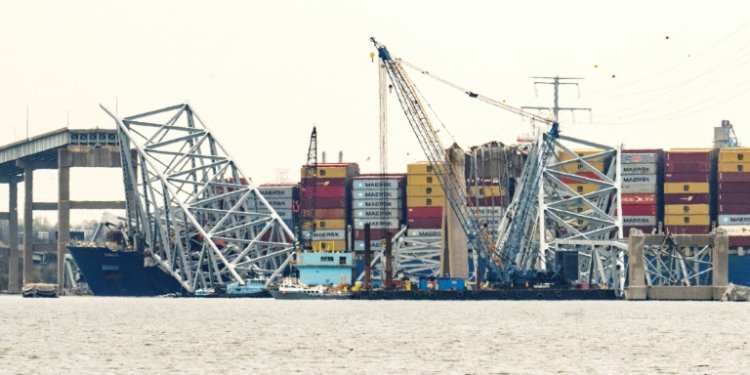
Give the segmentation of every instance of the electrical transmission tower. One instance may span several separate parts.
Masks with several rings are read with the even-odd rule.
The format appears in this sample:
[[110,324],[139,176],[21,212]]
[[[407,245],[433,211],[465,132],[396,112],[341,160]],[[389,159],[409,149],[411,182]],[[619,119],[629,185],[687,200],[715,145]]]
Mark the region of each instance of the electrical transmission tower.
[[[569,81],[576,81],[581,80],[584,78],[572,77],[563,77],[555,76],[553,77],[532,77],[530,78],[542,80],[540,81],[535,81],[534,86],[536,91],[536,86],[541,84],[546,85],[552,85],[554,97],[553,107],[522,106],[521,110],[536,110],[540,111],[545,110],[549,110],[553,112],[555,122],[559,122],[559,111],[568,111],[572,112],[577,111],[588,111],[591,115],[591,108],[573,107],[559,107],[559,86],[564,85],[574,85],[579,88],[578,82],[566,82]],[[579,97],[580,95],[580,88],[579,90]]]

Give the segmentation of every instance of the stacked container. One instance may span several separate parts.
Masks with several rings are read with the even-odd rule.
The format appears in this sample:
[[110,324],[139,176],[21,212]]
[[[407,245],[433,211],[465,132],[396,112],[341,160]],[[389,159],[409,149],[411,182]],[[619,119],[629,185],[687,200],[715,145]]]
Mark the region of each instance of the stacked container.
[[676,234],[706,234],[711,231],[712,203],[712,192],[711,185],[713,168],[712,167],[712,149],[685,149],[683,150],[671,150],[665,153],[664,198],[664,220],[668,232]]
[[[590,182],[588,183],[570,178],[561,178],[561,181],[569,187],[575,192],[580,195],[584,195],[596,191],[600,188],[599,184]],[[599,177],[582,163],[571,163],[561,168],[561,171],[599,181]],[[598,171],[604,173],[605,163],[606,159],[599,157],[598,158],[588,159],[585,161]],[[583,157],[603,152],[600,150],[573,150],[578,156]],[[577,219],[573,222],[568,223],[575,227],[581,228],[588,224],[584,219]],[[560,152],[558,155],[560,162],[573,159],[569,154]],[[570,210],[574,210],[578,212],[582,212],[587,208],[581,205],[577,205],[569,207]]]
[[353,179],[352,188],[352,214],[354,229],[354,250],[360,251],[365,250],[365,235],[364,230],[365,224],[370,224],[371,231],[370,236],[372,250],[379,250],[383,247],[380,240],[389,234],[394,236],[404,222],[405,174],[374,174],[372,175],[362,175]]
[[623,233],[626,238],[629,234],[631,229],[638,229],[645,233],[652,233],[656,231],[662,214],[661,178],[663,167],[663,150],[621,150],[621,169],[622,179],[621,194],[623,229]]
[[475,180],[467,180],[467,195],[470,204],[477,207],[479,224],[486,228],[488,234],[493,241],[496,239],[498,227],[500,223],[506,202],[505,199],[505,192],[496,180],[484,179],[479,179]]
[[[260,193],[275,210],[288,227],[295,233],[299,228],[299,186],[295,184],[264,184],[259,187]],[[263,213],[264,209],[260,207],[260,212]]]
[[301,185],[300,196],[302,228],[302,238],[305,243],[309,243],[312,251],[347,251],[346,236],[347,225],[351,225],[350,208],[352,179],[359,174],[359,166],[354,163],[323,163],[316,166],[303,166],[301,172]]
[[727,230],[730,236],[730,247],[750,247],[750,148],[726,148],[719,151],[718,176],[718,225]]
[[408,227],[407,237],[418,237],[428,241],[441,238],[443,208],[445,201],[444,191],[432,166],[427,162],[422,162],[407,165],[406,204],[407,210],[406,214]]

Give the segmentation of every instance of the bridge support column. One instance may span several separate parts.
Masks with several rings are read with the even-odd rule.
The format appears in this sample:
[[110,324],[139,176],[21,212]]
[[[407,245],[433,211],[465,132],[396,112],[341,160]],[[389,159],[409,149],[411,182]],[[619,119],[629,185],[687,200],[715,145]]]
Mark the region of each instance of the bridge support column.
[[24,189],[25,193],[24,212],[24,235],[23,258],[23,285],[29,284],[34,282],[32,272],[33,233],[33,186],[34,182],[33,178],[34,170],[30,165],[24,166]]
[[61,294],[64,288],[65,274],[64,264],[67,251],[67,246],[70,240],[70,166],[68,154],[68,150],[61,148],[58,152],[58,227],[57,250],[57,286],[58,294]]
[[628,279],[629,285],[626,291],[626,299],[631,300],[647,300],[647,287],[645,284],[645,255],[644,251],[645,243],[645,236],[641,231],[636,229],[631,231],[628,242]]
[[9,188],[9,226],[9,257],[8,292],[14,294],[20,292],[18,269],[19,264],[18,237],[18,214],[17,210],[18,206],[18,189],[16,179],[11,179],[8,184]]
[[713,297],[714,300],[721,300],[729,283],[728,278],[728,256],[729,248],[728,235],[726,231],[722,229],[716,229],[714,235],[712,253],[712,275]]

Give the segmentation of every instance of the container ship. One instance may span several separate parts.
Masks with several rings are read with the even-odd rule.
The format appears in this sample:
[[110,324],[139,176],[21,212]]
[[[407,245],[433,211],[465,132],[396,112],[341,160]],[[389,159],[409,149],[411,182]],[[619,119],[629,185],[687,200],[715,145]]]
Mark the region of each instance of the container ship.
[[[341,162],[301,166],[300,183],[261,185],[261,192],[286,223],[298,236],[304,249],[311,254],[331,254],[332,259],[338,259],[339,254],[347,254],[345,264],[352,267],[345,281],[351,285],[361,281],[366,268],[375,263],[375,259],[366,259],[364,249],[369,248],[376,254],[383,254],[384,238],[401,232],[399,245],[411,251],[414,256],[398,259],[398,269],[416,279],[438,278],[441,274],[441,250],[446,245],[441,230],[449,219],[444,209],[445,195],[435,172],[427,162],[409,164],[402,174],[361,174],[357,164]],[[626,238],[631,229],[639,229],[646,233],[705,234],[719,226],[730,234],[729,282],[741,285],[750,285],[750,188],[750,148],[662,149],[626,149],[621,151],[623,233]],[[480,221],[494,241],[497,235],[497,228],[520,176],[524,160],[524,146],[494,142],[475,147],[465,153],[465,177],[467,198],[478,208]],[[105,247],[73,247],[69,248],[93,294],[113,296],[150,296],[181,292],[179,283],[156,267],[149,267],[141,253],[112,251]],[[466,259],[453,259],[451,269],[470,274],[472,266]],[[575,192],[584,193],[594,187],[590,184],[564,180]],[[577,171],[582,167],[572,164],[569,172],[596,178],[595,174]],[[590,161],[595,168],[604,168],[604,161]],[[364,231],[365,224],[370,227],[369,244]],[[382,278],[375,269],[373,284]],[[329,278],[327,283],[338,284],[342,280]],[[317,279],[305,281],[312,284],[325,282]],[[589,150],[575,150],[583,157]]]

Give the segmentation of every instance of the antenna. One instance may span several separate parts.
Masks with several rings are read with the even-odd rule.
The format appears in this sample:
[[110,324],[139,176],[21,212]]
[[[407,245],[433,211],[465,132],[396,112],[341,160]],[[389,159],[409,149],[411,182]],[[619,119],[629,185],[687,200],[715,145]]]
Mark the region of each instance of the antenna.
[[577,77],[563,77],[555,76],[553,77],[529,77],[533,79],[539,79],[543,81],[534,81],[534,88],[536,94],[537,92],[537,85],[552,85],[553,87],[554,98],[553,107],[522,106],[521,109],[524,110],[530,109],[539,111],[546,110],[552,110],[554,117],[554,121],[559,123],[559,111],[569,111],[573,112],[578,111],[588,111],[591,116],[591,108],[571,107],[559,107],[559,85],[575,85],[578,89],[578,94],[580,98],[580,88],[578,82],[564,82],[567,81],[576,81],[583,80],[583,78]]

